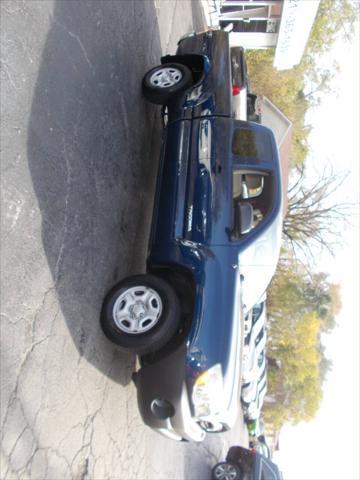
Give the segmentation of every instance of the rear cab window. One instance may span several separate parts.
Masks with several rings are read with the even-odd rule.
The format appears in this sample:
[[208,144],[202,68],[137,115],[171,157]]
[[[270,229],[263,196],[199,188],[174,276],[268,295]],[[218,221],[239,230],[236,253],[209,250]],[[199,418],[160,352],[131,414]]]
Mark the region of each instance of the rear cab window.
[[242,157],[251,164],[258,164],[269,159],[269,155],[271,155],[272,147],[270,136],[266,131],[258,131],[254,129],[245,127],[241,127],[239,128],[235,128],[232,141],[232,152],[234,155]]

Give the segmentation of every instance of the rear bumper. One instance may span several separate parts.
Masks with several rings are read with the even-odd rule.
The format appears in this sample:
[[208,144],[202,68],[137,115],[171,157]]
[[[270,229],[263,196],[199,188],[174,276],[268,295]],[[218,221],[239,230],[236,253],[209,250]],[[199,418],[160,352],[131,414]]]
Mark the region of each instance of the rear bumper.
[[[176,351],[169,354],[153,363],[143,366],[137,374],[136,381],[139,409],[144,423],[153,429],[168,437],[177,440],[184,440],[200,442],[204,439],[205,433],[192,416],[190,402],[185,381],[186,345],[181,345]],[[164,408],[158,407],[165,404]]]

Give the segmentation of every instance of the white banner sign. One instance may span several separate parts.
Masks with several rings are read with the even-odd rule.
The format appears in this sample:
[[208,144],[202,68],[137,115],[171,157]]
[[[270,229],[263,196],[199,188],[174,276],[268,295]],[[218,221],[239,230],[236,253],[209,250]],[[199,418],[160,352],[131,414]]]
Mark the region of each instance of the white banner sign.
[[301,60],[312,26],[319,6],[320,0],[284,0],[284,4],[282,14],[280,28],[273,66],[279,70],[284,70],[289,69],[298,64]]

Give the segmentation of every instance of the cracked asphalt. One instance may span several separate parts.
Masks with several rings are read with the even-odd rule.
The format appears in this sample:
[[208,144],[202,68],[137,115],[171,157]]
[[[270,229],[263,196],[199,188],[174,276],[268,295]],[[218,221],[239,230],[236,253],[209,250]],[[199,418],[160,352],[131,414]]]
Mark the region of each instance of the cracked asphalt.
[[244,444],[246,439],[241,418],[233,431],[222,435],[211,435],[201,444],[176,443],[161,437],[143,425],[137,409],[136,392],[130,376],[136,368],[136,357],[119,352],[103,335],[99,326],[99,310],[105,293],[119,278],[144,271],[161,137],[160,109],[146,103],[141,95],[141,78],[148,69],[157,64],[162,53],[175,51],[178,38],[184,33],[204,29],[205,22],[200,3],[183,0],[111,1],[12,0],[1,2],[1,416],[1,479],[203,479],[210,478],[210,467],[222,458],[230,444]]

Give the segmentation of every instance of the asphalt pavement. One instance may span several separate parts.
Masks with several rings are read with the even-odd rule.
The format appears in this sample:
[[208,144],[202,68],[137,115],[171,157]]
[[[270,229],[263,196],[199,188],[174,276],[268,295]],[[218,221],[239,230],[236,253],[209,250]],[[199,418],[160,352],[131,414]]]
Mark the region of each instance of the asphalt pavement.
[[160,109],[145,102],[141,94],[141,80],[144,73],[159,62],[161,54],[175,52],[177,39],[186,32],[204,29],[205,23],[201,3],[185,1],[134,1],[11,0],[1,2],[1,415],[1,479],[61,480],[66,479],[208,479],[211,465],[222,459],[229,445],[246,441],[241,418],[235,430],[223,435],[211,435],[201,444],[178,443],[162,438],[143,425],[137,409],[136,392],[130,376],[136,368],[136,356],[123,354],[104,337],[99,327],[99,312],[105,292],[118,280],[128,275],[144,271],[161,139]]

